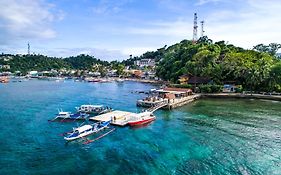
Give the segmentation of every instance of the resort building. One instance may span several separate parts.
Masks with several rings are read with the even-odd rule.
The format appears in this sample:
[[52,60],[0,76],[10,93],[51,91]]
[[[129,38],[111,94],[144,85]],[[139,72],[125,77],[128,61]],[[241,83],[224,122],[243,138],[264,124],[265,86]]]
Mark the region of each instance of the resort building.
[[141,67],[154,67],[155,65],[155,60],[153,59],[140,59],[142,60],[138,60],[134,62],[135,65]]
[[181,84],[187,84],[189,79],[189,76],[187,75],[183,75],[181,76],[180,76],[178,80],[180,83]]
[[33,77],[38,77],[38,71],[30,71],[28,74],[28,76]]
[[0,65],[0,69],[9,70],[10,69],[10,65]]
[[237,88],[238,87],[232,84],[225,84],[223,87],[223,92],[226,93],[235,93]]
[[157,79],[156,74],[155,72],[151,71],[146,71],[146,73],[145,71],[141,77],[143,79],[149,80],[153,80]]
[[193,76],[189,75],[184,75],[180,76],[178,80],[180,83],[181,84],[188,84],[192,85],[199,84],[207,84],[212,82],[210,78],[206,77]]
[[150,107],[154,107],[162,104],[166,104],[165,106],[170,109],[175,107],[180,106],[194,100],[194,96],[191,89],[183,88],[162,88],[164,89],[152,90],[148,97],[145,98],[137,101],[137,106]]

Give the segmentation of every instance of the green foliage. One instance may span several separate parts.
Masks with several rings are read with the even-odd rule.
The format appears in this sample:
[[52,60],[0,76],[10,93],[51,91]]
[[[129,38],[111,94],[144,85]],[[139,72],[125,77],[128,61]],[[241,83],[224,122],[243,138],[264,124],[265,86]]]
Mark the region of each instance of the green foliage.
[[199,85],[199,89],[201,93],[217,93],[222,92],[223,86],[221,85],[212,85],[208,84],[206,85]]
[[281,44],[273,43],[268,44],[270,45],[259,44],[253,47],[253,49],[259,52],[264,52],[270,54],[272,56],[276,56],[277,51],[281,48]]
[[24,56],[18,55],[12,56],[12,59],[5,63],[10,65],[10,71],[14,72],[17,71],[22,71],[20,72],[25,73],[28,71],[32,70],[36,70],[40,71],[47,70],[56,69],[56,70],[64,68],[68,69],[72,66],[70,65],[62,59],[58,58],[49,57],[41,55],[22,55]]
[[[184,40],[167,48],[163,55],[163,59],[158,63],[158,67],[156,69],[156,75],[164,80],[176,83],[180,75],[187,74],[194,76],[200,76],[207,77],[213,80],[214,84],[222,84],[227,81],[232,81],[242,85],[247,90],[259,90],[263,89],[270,90],[268,87],[268,82],[272,83],[272,88],[281,83],[278,80],[278,73],[279,68],[274,65],[280,64],[280,61],[273,56],[279,48],[279,44],[269,44],[267,52],[259,52],[257,47],[253,50],[245,50],[239,47],[235,47],[234,45],[226,44],[225,40],[214,43],[206,37],[204,37],[199,39],[195,45],[192,41]],[[205,91],[211,91],[207,87],[203,87]]]
[[192,88],[192,85],[188,84],[171,84],[168,86],[172,87],[179,88]]
[[88,70],[92,69],[93,65],[96,64],[104,65],[105,66],[109,64],[108,62],[104,61],[102,61],[92,56],[82,54],[74,57],[74,56],[66,58],[63,60],[67,63],[74,69]]
[[5,59],[0,59],[1,60],[0,64],[6,64],[10,65],[10,70],[11,72],[20,71],[24,74],[31,70],[42,71],[56,69],[54,70],[67,69],[73,69],[90,70],[92,69],[94,64],[99,64],[105,66],[109,65],[110,64],[106,61],[102,61],[93,57],[94,56],[84,55],[80,55],[73,57],[69,57],[64,59],[62,58],[49,57],[42,55],[7,55],[1,54],[0,58],[6,58],[7,56],[11,56],[9,57],[13,58],[6,62],[2,61]]
[[149,59],[155,59],[156,62],[160,61],[163,56],[165,52],[165,50],[167,46],[165,44],[165,46],[159,49],[156,50],[158,51],[149,51],[138,57],[128,58],[130,59],[124,60],[120,63],[126,66],[130,66],[132,68],[137,68],[134,65],[134,63],[135,61],[148,58]]
[[236,90],[237,93],[242,93],[243,92],[243,88],[242,85],[238,85],[235,90]]

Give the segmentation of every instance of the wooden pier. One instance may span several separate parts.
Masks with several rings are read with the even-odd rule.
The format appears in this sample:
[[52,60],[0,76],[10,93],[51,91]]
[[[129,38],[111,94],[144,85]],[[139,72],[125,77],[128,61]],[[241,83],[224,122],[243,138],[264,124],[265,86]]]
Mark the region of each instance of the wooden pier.
[[112,120],[111,123],[113,125],[123,126],[127,125],[131,118],[137,115],[138,114],[130,112],[124,111],[117,110],[110,112],[96,116],[88,118],[90,119],[88,120],[99,121],[107,121]]
[[201,97],[201,95],[199,94],[193,94],[195,95],[190,95],[186,97],[184,97],[177,99],[178,98],[169,100],[168,104],[162,108],[168,109],[171,109],[179,107],[187,104],[192,102],[197,99]]

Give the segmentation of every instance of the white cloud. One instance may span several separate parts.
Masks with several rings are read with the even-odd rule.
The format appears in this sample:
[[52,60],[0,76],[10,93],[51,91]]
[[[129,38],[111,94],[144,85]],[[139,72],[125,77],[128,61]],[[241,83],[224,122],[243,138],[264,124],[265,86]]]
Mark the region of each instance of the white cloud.
[[211,39],[218,40],[224,40],[228,41],[233,44],[246,48],[251,48],[255,45],[261,43],[267,44],[273,42],[281,43],[281,35],[280,31],[281,25],[280,21],[281,17],[280,11],[281,7],[280,1],[274,0],[262,1],[264,0],[249,0],[243,4],[245,8],[235,9],[231,10],[231,9],[220,12],[215,12],[209,15],[206,21],[207,21],[205,29],[207,31],[206,33]]
[[85,47],[81,48],[57,48],[47,51],[45,51],[46,53],[43,52],[42,54],[48,54],[48,56],[65,57],[73,56],[82,54],[91,55],[95,56],[95,57],[100,59],[109,61],[116,60],[120,60],[129,58],[129,54],[124,53],[118,50],[113,50],[97,48]]
[[224,0],[197,0],[199,1],[195,4],[198,5],[204,5],[208,3],[216,3]]
[[132,34],[151,35],[156,36],[158,35],[163,36],[167,36],[180,37],[184,38],[189,34],[192,29],[192,20],[188,21],[183,19],[179,19],[175,21],[173,21],[159,22],[159,21],[147,23],[146,26],[148,27],[140,27],[130,28],[129,27],[128,32]]
[[51,26],[51,23],[56,20],[62,20],[64,13],[61,11],[56,12],[54,6],[45,2],[42,0],[1,0],[0,3],[1,10],[0,11],[0,37],[3,38],[1,43],[11,43],[15,42],[19,40],[42,39],[47,39],[56,37],[56,33]]
[[96,4],[96,6],[92,8],[94,13],[98,14],[102,14],[117,13],[121,11],[122,11],[124,5],[128,4],[129,3],[133,2],[133,0],[117,0],[119,1],[113,0],[100,0],[98,4],[97,6]]
[[154,51],[158,48],[150,47],[126,47],[122,49],[121,52],[125,55],[130,55],[132,54],[134,56],[139,56],[148,51]]

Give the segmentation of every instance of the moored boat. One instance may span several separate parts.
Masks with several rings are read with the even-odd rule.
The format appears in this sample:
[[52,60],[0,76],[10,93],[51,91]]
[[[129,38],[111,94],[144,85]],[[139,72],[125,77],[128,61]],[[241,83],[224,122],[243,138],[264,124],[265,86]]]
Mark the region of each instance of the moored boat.
[[76,107],[77,111],[79,112],[91,114],[101,114],[105,113],[113,111],[111,110],[113,109],[107,106],[101,105],[81,105],[80,107]]
[[69,133],[68,135],[64,137],[65,140],[70,141],[85,137],[86,136],[96,133],[106,128],[110,125],[110,121],[103,121],[105,122],[101,122],[90,125],[89,124],[78,127],[73,129],[73,132]]
[[89,116],[89,114],[83,113],[77,113],[73,114],[70,112],[64,112],[62,111],[58,113],[56,117],[51,121],[53,121],[57,119],[61,119],[63,120],[67,119],[70,120],[68,119],[72,120],[87,119]]
[[0,83],[8,83],[9,82],[9,78],[7,77],[0,77]]
[[155,120],[156,118],[153,114],[152,112],[144,112],[137,114],[138,115],[132,117],[132,118],[128,123],[128,125],[133,126],[146,124]]

